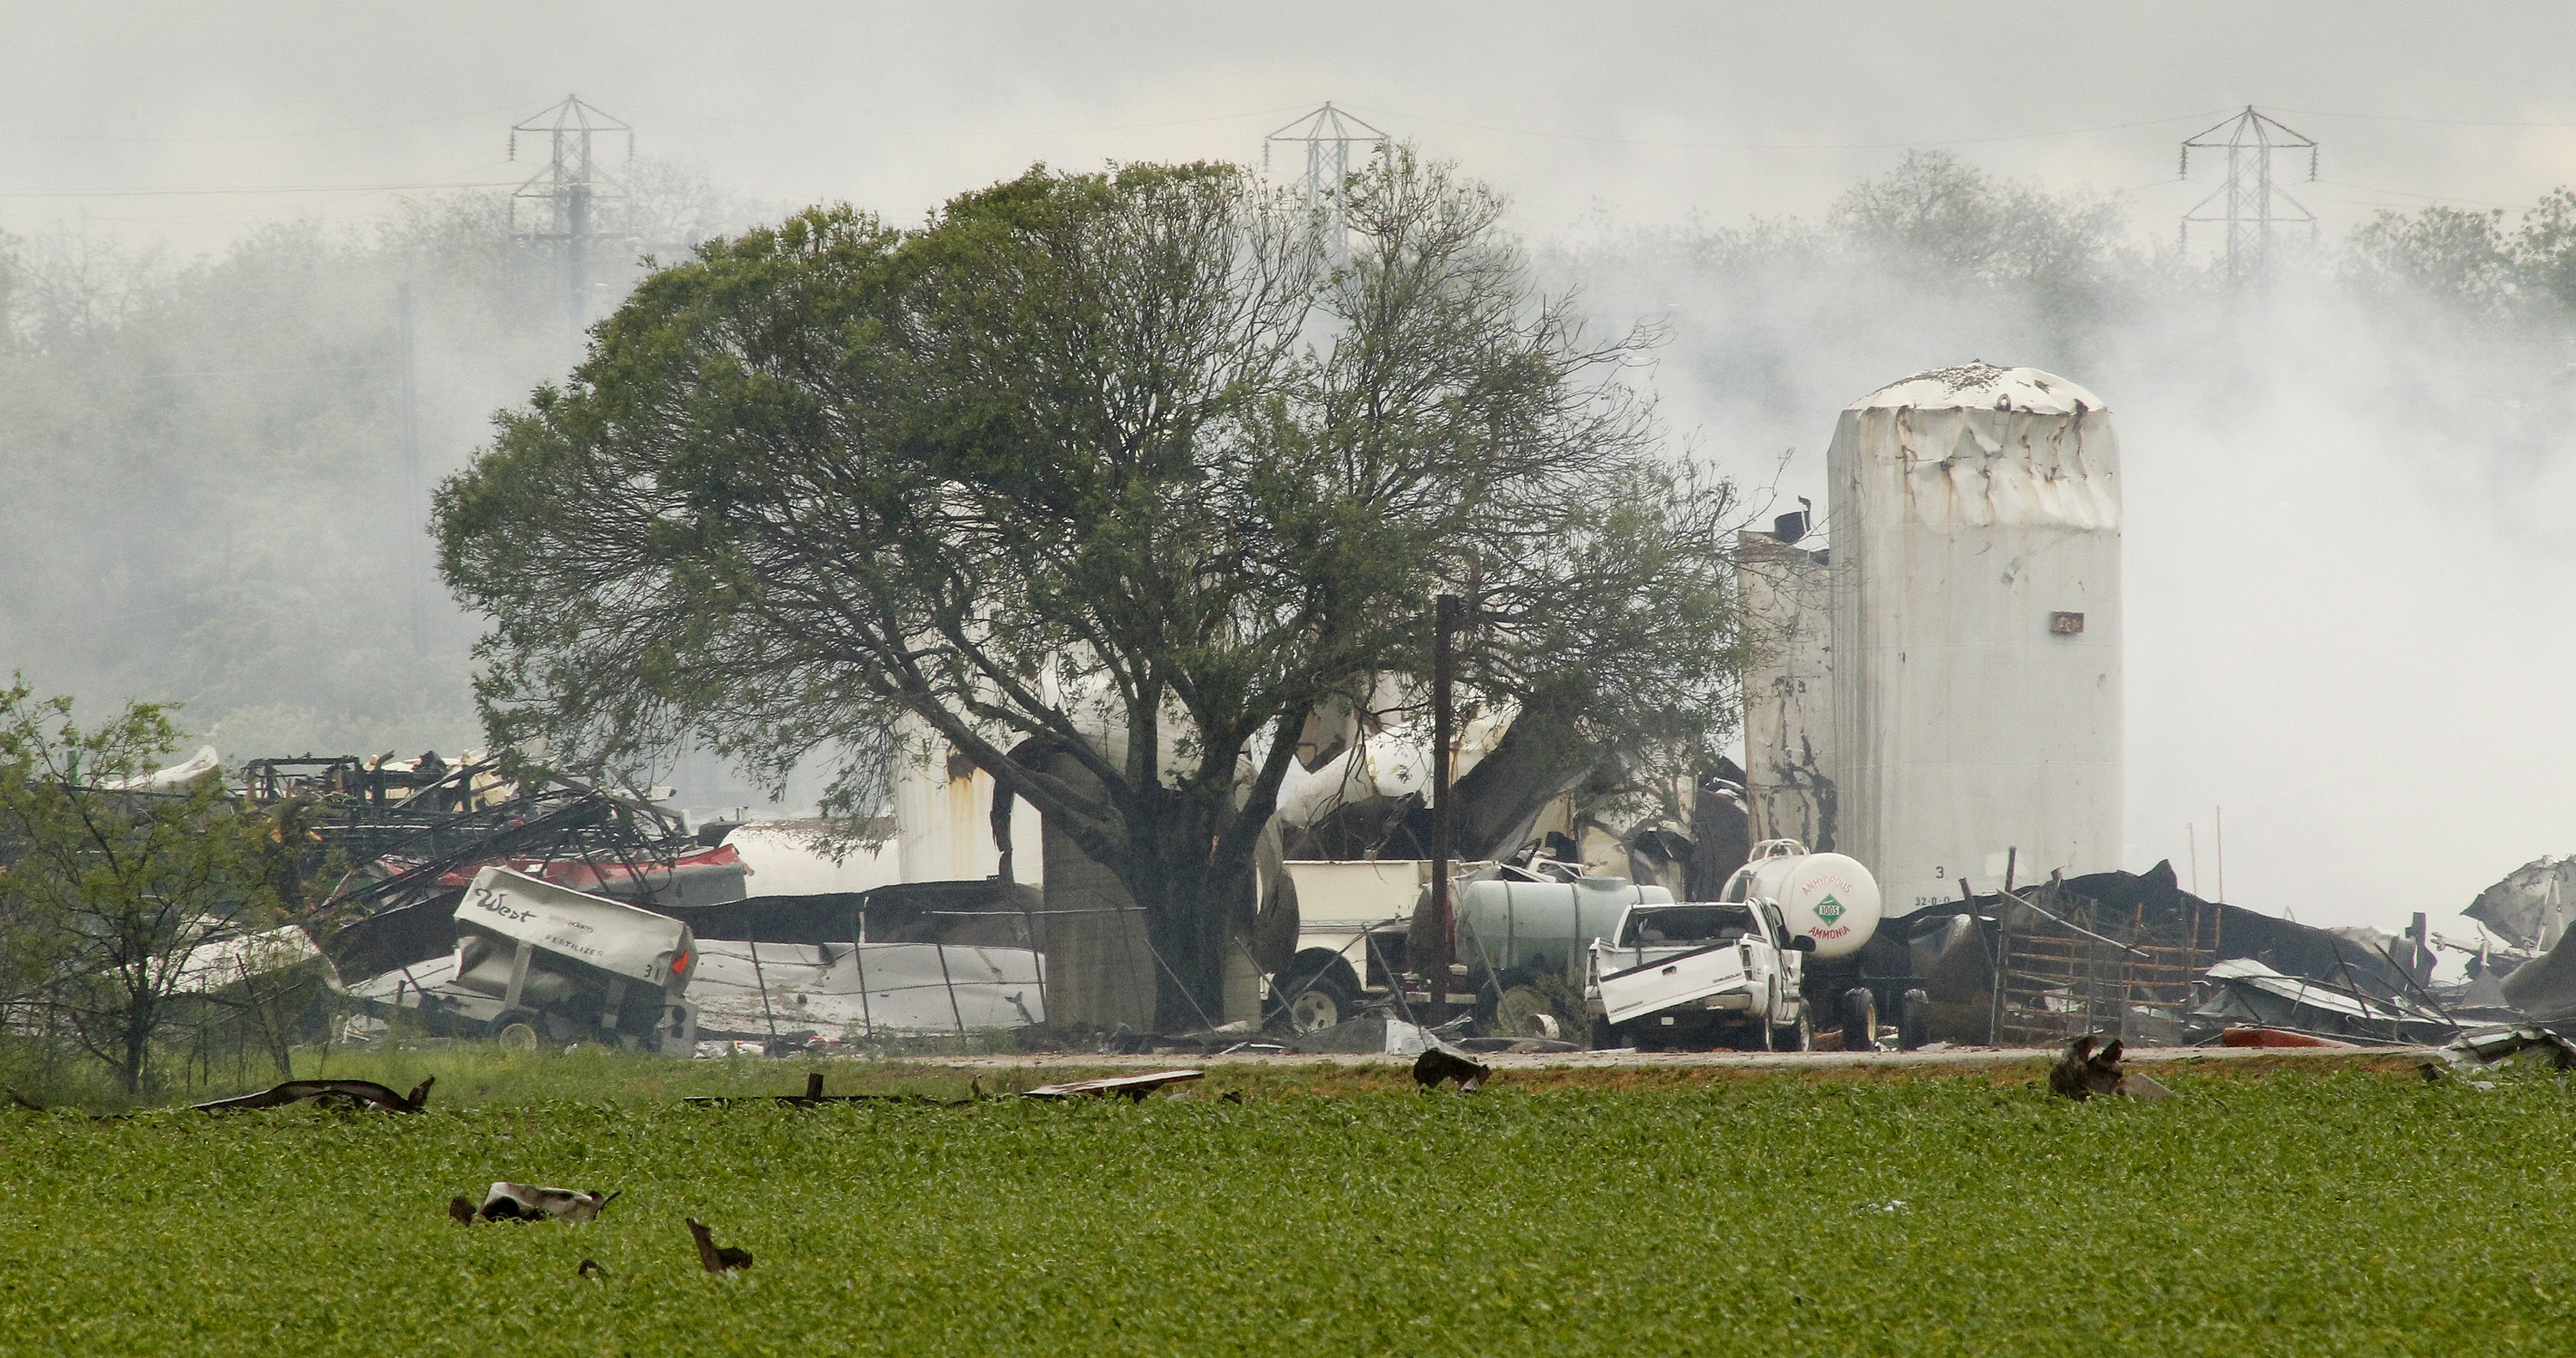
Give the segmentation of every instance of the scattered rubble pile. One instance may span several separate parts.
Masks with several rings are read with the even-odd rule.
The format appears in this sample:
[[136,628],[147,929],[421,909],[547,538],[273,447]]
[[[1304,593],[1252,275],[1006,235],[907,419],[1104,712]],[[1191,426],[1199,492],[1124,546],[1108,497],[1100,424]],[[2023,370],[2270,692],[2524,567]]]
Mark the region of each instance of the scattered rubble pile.
[[2540,1016],[2496,983],[2526,961],[2539,963],[2522,985],[2525,996],[2564,994],[2566,1012],[2576,1013],[2576,960],[2487,945],[2471,962],[2469,979],[2437,986],[2432,979],[2435,946],[2463,947],[2419,929],[2396,937],[2368,929],[2323,929],[2198,897],[2179,888],[2170,862],[2143,873],[2101,873],[1979,894],[1889,919],[1862,954],[1857,979],[1886,1011],[1900,1014],[1905,1045],[2058,1045],[2095,1032],[2134,1046],[2217,1042],[2231,1029],[2254,1028],[2356,1045],[2438,1045],[2466,1031]]
[[2168,1097],[2171,1091],[2150,1077],[2128,1073],[2123,1062],[2124,1044],[2115,1039],[2096,1050],[2096,1037],[2088,1034],[2074,1040],[2051,1070],[2047,1082],[2052,1093],[2081,1103],[2096,1095],[2133,1098],[2150,1103]]
[[332,970],[332,987],[368,1003],[375,1016],[352,1024],[354,1036],[381,1034],[393,1014],[434,1035],[497,1037],[523,1045],[598,1041],[670,1051],[801,1051],[847,1034],[874,1037],[1032,1027],[1047,1020],[1044,921],[1035,889],[982,881],[915,883],[853,893],[752,897],[749,868],[719,822],[693,831],[675,814],[642,798],[558,777],[536,787],[510,781],[496,761],[472,755],[449,762],[432,753],[407,761],[338,756],[259,760],[245,766],[245,795],[260,803],[301,802],[316,861],[353,865],[303,926]]
[[[302,803],[317,860],[354,865],[302,926],[298,964],[327,964],[333,987],[370,1005],[352,1033],[381,1034],[394,1015],[431,1033],[538,1044],[595,1041],[668,1051],[787,1054],[883,1036],[1051,1031],[1048,896],[1005,876],[806,895],[751,895],[751,872],[721,823],[698,829],[644,798],[560,778],[523,786],[487,758],[400,760],[337,756],[253,761],[244,793],[257,801]],[[2464,913],[2482,927],[2475,941],[2439,936],[2417,921],[2404,934],[2313,927],[2185,892],[2170,865],[2004,886],[1886,917],[1850,954],[1816,953],[1805,961],[1803,1003],[1774,1013],[1766,1040],[1856,1049],[1950,1045],[2057,1047],[2092,1034],[2126,1047],[2196,1044],[2436,1045],[2504,1027],[2576,1023],[2576,951],[2566,946],[2566,904],[2576,878],[2576,856],[2535,859],[2486,890]],[[1310,892],[1363,891],[1375,913],[1335,936],[1322,920],[1290,966],[1269,978],[1266,1022],[1240,1020],[1181,1035],[1116,1030],[1100,1050],[1217,1056],[1250,1051],[1414,1056],[1647,1044],[1596,1003],[1587,1022],[1564,996],[1589,997],[1578,939],[1557,940],[1536,922],[1565,894],[1576,934],[1594,932],[1586,887],[1621,909],[1690,900],[1709,867],[1745,861],[1734,828],[1701,826],[1726,852],[1669,871],[1638,856],[1683,834],[1626,836],[1618,865],[1664,882],[1595,875],[1593,864],[1545,855],[1476,865],[1460,890],[1458,947],[1475,1016],[1431,1027],[1408,968],[1428,898],[1407,861],[1296,859]],[[1379,808],[1342,790],[1295,828],[1302,846]],[[2436,949],[2468,954],[2464,978],[2435,982]],[[1479,891],[1503,900],[1501,924],[1485,928]],[[1735,785],[1720,778],[1707,805],[1724,809]]]

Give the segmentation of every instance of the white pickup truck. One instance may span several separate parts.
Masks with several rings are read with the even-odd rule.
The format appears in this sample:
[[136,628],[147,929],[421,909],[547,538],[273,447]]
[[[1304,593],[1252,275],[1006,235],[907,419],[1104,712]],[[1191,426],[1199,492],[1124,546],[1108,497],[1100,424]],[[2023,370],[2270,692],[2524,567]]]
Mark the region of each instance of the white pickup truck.
[[1728,1047],[1739,1049],[1805,1051],[1811,1046],[1812,1020],[1800,991],[1803,954],[1816,950],[1815,938],[1788,931],[1774,902],[1756,899],[1736,902],[1640,903],[1624,911],[1613,935],[1591,942],[1585,980],[1587,1007],[1610,1027],[1613,1042],[1641,1049]]

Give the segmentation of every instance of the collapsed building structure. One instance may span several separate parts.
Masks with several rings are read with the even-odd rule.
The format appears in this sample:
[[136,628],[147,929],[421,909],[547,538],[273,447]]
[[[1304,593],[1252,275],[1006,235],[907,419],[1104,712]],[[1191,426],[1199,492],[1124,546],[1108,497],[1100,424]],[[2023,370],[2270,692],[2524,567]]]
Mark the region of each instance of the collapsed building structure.
[[[406,1013],[435,1030],[479,1035],[522,1024],[533,1039],[581,1040],[597,1036],[587,1018],[603,1006],[583,944],[531,935],[535,957],[500,966],[483,931],[458,919],[474,882],[503,869],[531,893],[557,887],[601,903],[592,927],[616,927],[618,902],[692,930],[685,979],[673,977],[690,1028],[707,1037],[795,1045],[814,1037],[962,1031],[1045,1022],[1044,939],[1037,891],[985,880],[880,881],[872,868],[889,854],[859,853],[855,872],[840,872],[795,829],[763,825],[734,845],[732,823],[689,829],[677,815],[646,798],[559,778],[523,786],[479,755],[446,762],[433,754],[403,761],[342,756],[257,760],[245,766],[244,796],[256,802],[303,802],[295,822],[311,833],[318,862],[345,864],[345,873],[304,925],[348,993],[387,1013]],[[866,882],[862,890],[754,895],[746,847],[797,886]]]
[[2394,938],[2369,929],[2320,929],[2196,896],[2180,887],[2169,862],[2143,873],[2103,872],[1969,894],[1889,920],[1861,956],[1864,981],[1896,999],[1909,1044],[1937,1041],[1974,1045],[2052,1046],[2092,1032],[2116,1037],[2133,1046],[2203,1042],[2247,1026],[2362,1044],[2404,1044],[2448,1039],[2469,1024],[2513,1017],[2433,988],[2433,947],[2422,933]]

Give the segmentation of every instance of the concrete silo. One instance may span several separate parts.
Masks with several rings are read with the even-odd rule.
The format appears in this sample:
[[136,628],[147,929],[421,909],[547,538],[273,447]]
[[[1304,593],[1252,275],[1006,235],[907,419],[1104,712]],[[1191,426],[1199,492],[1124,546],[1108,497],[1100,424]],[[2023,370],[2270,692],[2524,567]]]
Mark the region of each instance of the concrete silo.
[[2076,384],[2037,370],[1977,363],[1919,374],[1875,392],[1843,411],[1828,457],[1833,718],[1840,847],[1877,873],[1891,914],[1958,897],[1963,876],[1985,891],[2002,882],[2009,852],[2017,851],[2017,881],[2118,868],[2122,811],[2120,512],[2117,444],[2103,402]]

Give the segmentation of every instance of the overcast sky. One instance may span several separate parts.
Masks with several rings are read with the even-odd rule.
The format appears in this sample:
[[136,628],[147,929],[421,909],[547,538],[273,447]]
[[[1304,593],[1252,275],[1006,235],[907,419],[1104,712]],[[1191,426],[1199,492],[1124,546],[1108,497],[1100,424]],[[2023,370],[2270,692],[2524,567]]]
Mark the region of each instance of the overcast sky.
[[[419,184],[505,184],[533,172],[536,145],[508,163],[509,129],[574,93],[634,127],[637,152],[700,166],[719,184],[777,207],[841,198],[909,222],[944,198],[1041,162],[1260,157],[1264,134],[1328,100],[1489,180],[1517,198],[1521,230],[1547,236],[1601,210],[1631,222],[1820,213],[1844,187],[1930,145],[2003,175],[2131,193],[2141,235],[2169,240],[2178,214],[2218,187],[2218,155],[2175,181],[2176,144],[2251,102],[2322,143],[2320,183],[2292,185],[2332,241],[2378,206],[2522,206],[2576,175],[2576,24],[2559,4],[1493,4],[626,4],[14,4],[0,51],[0,230],[92,229],[209,251],[256,223],[301,215],[359,223]],[[2447,450],[2411,468],[2409,436],[2317,420],[2297,401],[2219,430],[2195,422],[2196,393],[2105,388],[2129,461],[2131,864],[2187,854],[2186,823],[2227,802],[2232,895],[2309,918],[2374,919],[2467,895],[2530,856],[2576,849],[2576,711],[2567,704],[2576,476],[2554,455],[2509,477]],[[1819,402],[1808,427],[1815,452],[1850,391]]]
[[2160,232],[2214,181],[2215,164],[2175,183],[2176,143],[2250,102],[2324,143],[2321,182],[2298,191],[2335,232],[2376,205],[2519,204],[2576,175],[2576,30],[2564,5],[1514,4],[496,4],[37,4],[16,0],[0,74],[0,224],[19,231],[78,216],[201,249],[279,213],[359,218],[383,207],[384,192],[109,194],[113,191],[504,181],[510,125],[573,93],[635,126],[638,152],[701,163],[719,179],[768,202],[845,198],[907,220],[953,192],[1011,174],[1032,161],[1259,156],[1264,134],[1324,99],[1470,165],[1519,197],[1524,227],[1545,232],[1605,204],[1634,219],[1805,213],[1914,146],[1941,145],[2003,173],[2136,192],[2142,229]]

